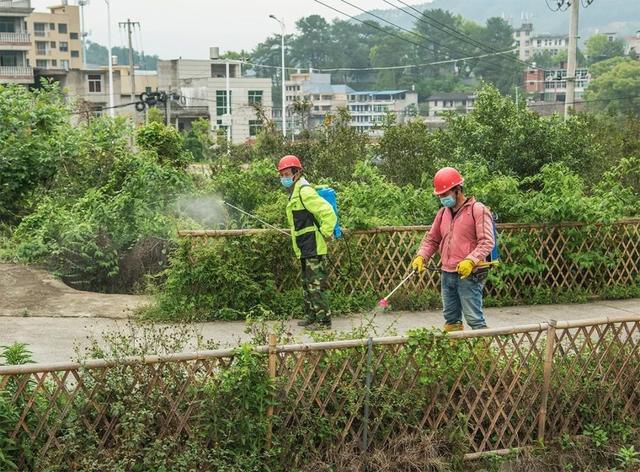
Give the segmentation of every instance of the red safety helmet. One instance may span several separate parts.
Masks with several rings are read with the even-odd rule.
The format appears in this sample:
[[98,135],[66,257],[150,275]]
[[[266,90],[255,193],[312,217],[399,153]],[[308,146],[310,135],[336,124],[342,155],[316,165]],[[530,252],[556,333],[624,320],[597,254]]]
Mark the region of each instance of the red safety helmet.
[[284,170],[288,168],[295,168],[302,169],[302,165],[298,157],[294,155],[287,155],[282,157],[279,162],[277,166],[277,170],[280,171]]
[[451,167],[444,167],[435,174],[433,181],[435,195],[440,195],[450,190],[455,187],[463,184],[464,180],[459,171]]

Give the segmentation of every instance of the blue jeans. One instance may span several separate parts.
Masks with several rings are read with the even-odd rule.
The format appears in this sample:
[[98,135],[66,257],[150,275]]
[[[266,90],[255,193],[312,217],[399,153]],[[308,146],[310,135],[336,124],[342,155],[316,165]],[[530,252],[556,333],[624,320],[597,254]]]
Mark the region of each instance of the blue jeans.
[[441,280],[441,293],[443,305],[443,315],[447,324],[451,324],[462,323],[462,315],[472,329],[479,329],[487,327],[483,312],[483,295],[484,281],[480,281],[473,275],[466,279],[461,279],[458,273],[443,272]]

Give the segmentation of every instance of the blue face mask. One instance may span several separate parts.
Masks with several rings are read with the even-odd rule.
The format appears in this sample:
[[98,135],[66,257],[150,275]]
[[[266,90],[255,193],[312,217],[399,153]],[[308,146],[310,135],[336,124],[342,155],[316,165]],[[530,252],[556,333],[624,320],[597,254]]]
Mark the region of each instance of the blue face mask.
[[280,179],[281,183],[285,188],[289,188],[294,184],[294,180],[293,177],[281,177]]
[[454,207],[456,203],[456,199],[452,196],[446,196],[448,197],[444,197],[440,198],[441,203],[444,207],[449,208]]

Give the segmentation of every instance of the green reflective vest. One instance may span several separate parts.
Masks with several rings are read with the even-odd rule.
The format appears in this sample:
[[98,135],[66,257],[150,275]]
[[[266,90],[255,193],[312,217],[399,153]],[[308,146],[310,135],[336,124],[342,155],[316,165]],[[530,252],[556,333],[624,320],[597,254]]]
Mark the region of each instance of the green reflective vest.
[[337,217],[332,207],[326,200],[319,196],[315,189],[304,178],[300,178],[294,185],[286,209],[286,215],[291,234],[293,248],[295,255],[299,258],[308,258],[327,254],[327,248],[325,238],[330,238],[337,221]]

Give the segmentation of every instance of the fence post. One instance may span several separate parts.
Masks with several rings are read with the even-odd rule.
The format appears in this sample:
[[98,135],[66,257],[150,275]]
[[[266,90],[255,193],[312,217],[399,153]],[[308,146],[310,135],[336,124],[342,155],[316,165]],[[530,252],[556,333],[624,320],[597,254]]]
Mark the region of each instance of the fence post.
[[556,330],[557,320],[549,320],[548,323],[546,338],[546,348],[544,361],[542,398],[541,403],[538,420],[538,442],[544,442],[545,430],[547,414],[547,408],[553,361],[553,354],[555,346]]
[[372,369],[371,371],[373,352],[373,340],[370,335],[367,342],[367,366],[365,384],[364,410],[363,415],[363,437],[361,447],[361,452],[363,453],[367,451],[369,446],[368,433],[369,426],[368,424],[369,420],[370,394],[372,378]]
[[268,371],[272,389],[273,389],[267,411],[267,449],[270,449],[272,444],[273,418],[274,411],[275,393],[276,365],[276,360],[277,352],[276,354],[277,336],[271,332],[268,336]]

